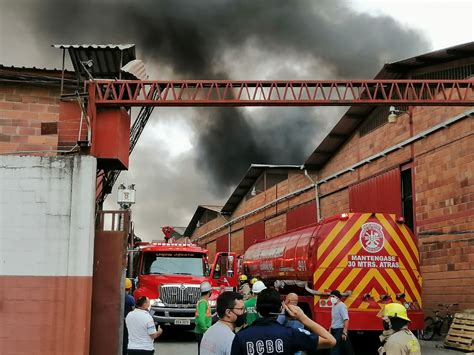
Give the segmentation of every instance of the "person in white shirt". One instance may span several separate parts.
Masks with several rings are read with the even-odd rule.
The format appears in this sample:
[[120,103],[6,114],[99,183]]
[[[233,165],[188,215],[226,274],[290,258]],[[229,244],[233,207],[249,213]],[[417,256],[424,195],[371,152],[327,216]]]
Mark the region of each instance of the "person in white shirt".
[[217,313],[219,317],[218,322],[211,326],[204,334],[200,346],[200,355],[230,355],[231,351],[232,342],[235,336],[234,332],[236,327],[242,327],[245,321],[245,309],[243,299],[243,295],[237,292],[229,291],[225,291],[218,296],[217,301]]
[[157,330],[154,321],[149,312],[150,302],[147,297],[143,296],[136,301],[136,308],[131,312],[129,312],[125,320],[129,335],[127,350],[127,355],[154,355],[154,339],[158,338],[163,333],[159,325]]

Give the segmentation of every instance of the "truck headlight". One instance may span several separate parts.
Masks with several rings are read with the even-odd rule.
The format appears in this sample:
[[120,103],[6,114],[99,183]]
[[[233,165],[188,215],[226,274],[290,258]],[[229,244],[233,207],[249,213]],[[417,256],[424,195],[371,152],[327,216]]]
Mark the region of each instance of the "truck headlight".
[[165,307],[165,305],[160,298],[156,298],[158,299],[150,299],[150,304],[151,306],[160,307]]
[[210,307],[216,307],[217,301],[218,300],[209,300],[209,303]]

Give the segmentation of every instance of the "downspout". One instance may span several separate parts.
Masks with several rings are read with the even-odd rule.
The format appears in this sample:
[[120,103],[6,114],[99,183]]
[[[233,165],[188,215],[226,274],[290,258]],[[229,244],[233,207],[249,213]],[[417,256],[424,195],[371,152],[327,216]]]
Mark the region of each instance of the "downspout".
[[313,180],[309,173],[308,173],[306,169],[304,169],[304,173],[307,178],[311,181],[314,186],[315,190],[315,196],[316,212],[317,222],[320,222],[321,220],[321,210],[320,205],[319,190],[319,186],[317,182]]

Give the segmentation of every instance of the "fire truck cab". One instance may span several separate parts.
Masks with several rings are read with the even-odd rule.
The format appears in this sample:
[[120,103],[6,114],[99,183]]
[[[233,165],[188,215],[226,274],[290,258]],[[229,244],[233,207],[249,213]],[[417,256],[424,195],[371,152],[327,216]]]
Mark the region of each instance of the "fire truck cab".
[[200,284],[205,281],[209,281],[213,287],[209,302],[211,306],[213,317],[216,317],[215,307],[218,294],[225,289],[232,289],[237,287],[237,259],[235,253],[218,253],[211,267],[208,263],[208,251],[187,241],[183,243],[164,242],[160,243],[153,242],[141,245],[134,250],[134,278],[137,284],[133,295],[136,299],[142,296],[147,296],[151,301],[151,314],[156,323],[163,325],[189,326],[194,324],[196,304],[201,296],[200,289]]

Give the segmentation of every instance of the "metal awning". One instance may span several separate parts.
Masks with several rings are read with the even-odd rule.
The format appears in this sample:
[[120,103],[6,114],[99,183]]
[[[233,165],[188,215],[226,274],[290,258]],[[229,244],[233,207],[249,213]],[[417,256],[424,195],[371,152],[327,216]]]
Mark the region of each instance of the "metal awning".
[[80,80],[89,79],[88,75],[85,71],[82,62],[86,65],[87,69],[94,79],[117,79],[121,78],[128,79],[127,74],[124,75],[121,69],[128,63],[136,59],[134,44],[107,44],[103,45],[93,44],[56,44],[52,47],[60,49],[67,50],[70,56],[72,64],[77,75]]

